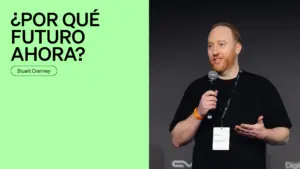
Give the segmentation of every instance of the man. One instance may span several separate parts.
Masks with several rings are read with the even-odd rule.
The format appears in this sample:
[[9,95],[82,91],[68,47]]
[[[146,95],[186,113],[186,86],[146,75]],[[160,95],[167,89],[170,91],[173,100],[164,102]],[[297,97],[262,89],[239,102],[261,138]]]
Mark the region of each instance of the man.
[[234,169],[266,169],[266,144],[281,145],[288,143],[290,131],[292,125],[280,96],[274,85],[270,81],[263,77],[246,71],[241,69],[238,62],[238,56],[241,52],[242,46],[238,30],[232,25],[228,23],[218,23],[212,27],[208,37],[208,52],[209,60],[213,70],[218,73],[218,77],[213,83],[214,91],[207,75],[204,76],[192,82],[187,88],[170,125],[173,146],[178,147],[184,146],[194,139],[195,143],[193,154],[193,169],[219,169],[223,168]]

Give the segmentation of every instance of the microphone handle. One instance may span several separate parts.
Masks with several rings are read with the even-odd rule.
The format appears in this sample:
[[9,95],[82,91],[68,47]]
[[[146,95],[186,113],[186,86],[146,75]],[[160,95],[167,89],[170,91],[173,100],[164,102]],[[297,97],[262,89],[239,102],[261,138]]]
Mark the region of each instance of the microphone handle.
[[[210,110],[209,110],[207,114],[207,118],[210,119],[212,118],[212,116],[216,110],[217,109],[212,109]],[[210,80],[211,86],[210,90],[216,91],[217,89],[216,85],[212,82],[215,82],[212,80],[211,82]]]
[[211,90],[216,91],[217,89],[216,84],[215,86],[214,81],[210,81],[211,85]]

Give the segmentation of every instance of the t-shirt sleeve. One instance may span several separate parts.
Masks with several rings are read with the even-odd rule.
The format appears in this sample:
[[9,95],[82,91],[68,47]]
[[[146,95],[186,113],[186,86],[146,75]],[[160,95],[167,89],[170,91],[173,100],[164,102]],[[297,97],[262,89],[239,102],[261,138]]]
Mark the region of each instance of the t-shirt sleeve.
[[288,115],[287,111],[285,107],[282,99],[278,91],[274,85],[271,82],[267,81],[267,84],[265,90],[266,91],[263,100],[264,98],[264,113],[263,111],[264,116],[263,120],[266,128],[284,127],[291,128],[292,126],[292,124]]
[[169,127],[169,131],[171,132],[175,126],[176,126],[178,122],[182,121],[189,117],[193,112],[195,108],[198,104],[196,99],[195,99],[192,87],[192,85],[189,85],[187,89],[185,91],[177,109],[174,115]]

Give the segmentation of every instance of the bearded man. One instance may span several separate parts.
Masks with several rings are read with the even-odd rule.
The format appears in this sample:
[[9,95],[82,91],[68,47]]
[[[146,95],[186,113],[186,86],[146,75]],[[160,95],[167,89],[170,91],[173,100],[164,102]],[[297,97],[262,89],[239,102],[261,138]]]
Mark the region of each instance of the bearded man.
[[194,139],[195,143],[193,150],[192,169],[266,169],[266,144],[282,145],[288,142],[292,125],[280,95],[274,85],[266,78],[256,74],[241,69],[238,61],[238,57],[242,49],[241,37],[236,27],[228,23],[217,23],[211,28],[208,38],[208,54],[211,67],[215,72],[216,78],[211,84],[210,78],[206,75],[195,80],[188,86],[171,122],[169,130],[171,132],[172,142],[175,147],[181,147],[189,143]]

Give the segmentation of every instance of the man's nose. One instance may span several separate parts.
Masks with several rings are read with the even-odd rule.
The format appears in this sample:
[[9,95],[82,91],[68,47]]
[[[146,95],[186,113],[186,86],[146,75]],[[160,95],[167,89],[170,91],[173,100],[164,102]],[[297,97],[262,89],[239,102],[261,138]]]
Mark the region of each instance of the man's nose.
[[218,49],[219,48],[215,47],[213,49],[213,55],[217,55],[218,53]]

